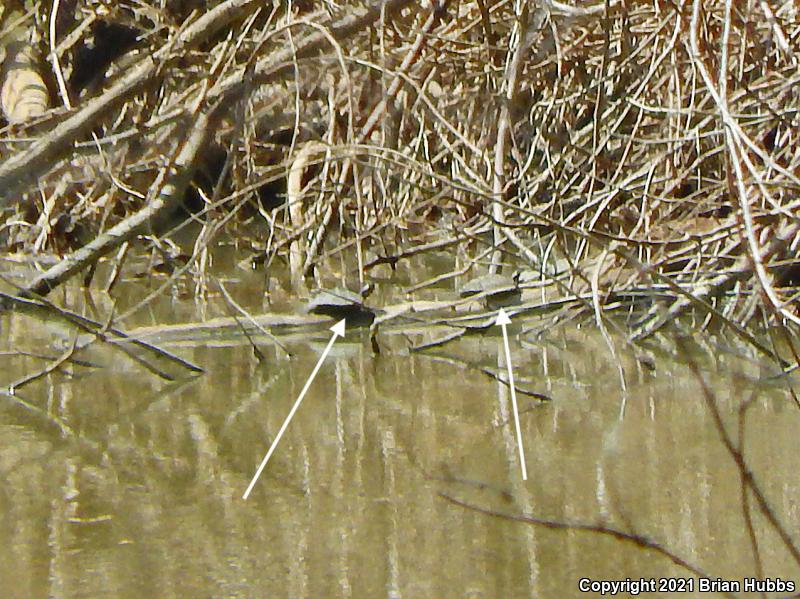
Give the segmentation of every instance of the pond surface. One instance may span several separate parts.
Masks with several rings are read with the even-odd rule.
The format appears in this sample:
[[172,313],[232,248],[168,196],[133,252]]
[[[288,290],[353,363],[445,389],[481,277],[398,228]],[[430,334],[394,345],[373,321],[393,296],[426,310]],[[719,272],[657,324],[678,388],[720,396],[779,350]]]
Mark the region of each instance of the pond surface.
[[[168,342],[161,346],[204,368],[206,374],[165,382],[118,351],[98,343],[76,355],[91,364],[45,375],[0,402],[0,469],[4,482],[0,496],[0,585],[4,597],[578,597],[579,579],[606,580],[677,577],[689,580],[694,592],[653,593],[649,596],[711,596],[697,591],[701,575],[740,583],[748,576],[800,583],[800,568],[791,551],[800,541],[800,469],[796,466],[800,412],[783,379],[770,380],[770,369],[713,340],[681,351],[665,340],[655,348],[654,370],[644,365],[616,338],[609,343],[594,329],[562,324],[535,336],[524,333],[528,323],[512,322],[509,332],[527,473],[523,482],[509,389],[504,383],[503,339],[497,328],[424,352],[410,352],[414,334],[378,334],[381,353],[375,356],[366,331],[352,330],[336,342],[247,501],[241,497],[332,335],[328,330],[285,338],[291,358],[268,340],[255,338],[264,359],[260,363],[247,339]],[[54,341],[53,330],[27,315],[0,317],[1,386],[42,369],[48,361],[15,353],[24,350],[55,358],[64,352],[64,341]],[[745,459],[770,510],[768,519],[752,492],[743,493],[740,471],[723,443],[709,401],[713,401],[734,444],[743,439]],[[187,322],[200,317],[179,301],[150,314],[154,322]],[[709,388],[708,397],[688,365],[691,359]],[[784,541],[769,521],[774,518],[790,537]]]

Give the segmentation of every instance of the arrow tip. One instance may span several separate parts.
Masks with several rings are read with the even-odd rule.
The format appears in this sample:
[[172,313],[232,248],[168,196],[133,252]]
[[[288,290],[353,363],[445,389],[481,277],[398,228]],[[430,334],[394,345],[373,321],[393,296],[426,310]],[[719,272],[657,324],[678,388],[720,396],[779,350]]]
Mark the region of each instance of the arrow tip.
[[344,337],[345,333],[345,319],[342,319],[337,323],[330,328],[331,332],[332,330],[335,336]]
[[501,308],[498,313],[497,319],[495,325],[506,325],[511,323],[511,320],[507,314],[504,309]]

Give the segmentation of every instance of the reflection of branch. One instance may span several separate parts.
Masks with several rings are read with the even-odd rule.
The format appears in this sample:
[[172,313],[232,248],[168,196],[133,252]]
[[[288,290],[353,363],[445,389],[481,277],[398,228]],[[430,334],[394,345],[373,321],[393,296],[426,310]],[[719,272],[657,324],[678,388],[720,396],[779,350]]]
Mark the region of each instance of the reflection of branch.
[[[462,501],[443,492],[438,492],[440,497],[455,505],[478,512],[485,515],[555,530],[567,530],[600,534],[633,544],[637,546],[657,553],[665,557],[678,566],[683,568],[699,577],[709,578],[709,575],[696,566],[691,564],[675,553],[653,540],[642,535],[630,533],[617,529],[598,524],[590,524],[552,520],[548,520],[522,514],[511,514],[497,511],[484,507]],[[721,595],[728,597],[737,597],[733,593],[720,592]]]
[[31,402],[24,399],[18,395],[10,393],[6,390],[0,389],[0,396],[5,398],[29,412],[43,419],[46,423],[56,427],[61,435],[65,438],[80,439],[70,427],[54,415],[40,408]]
[[[756,480],[752,471],[746,463],[740,447],[736,447],[723,423],[717,404],[716,397],[701,374],[697,363],[690,359],[688,363],[688,367],[696,378],[701,388],[703,397],[712,416],[716,430],[724,446],[736,464],[743,482],[752,492],[760,509],[770,524],[777,533],[796,562],[800,565],[800,550],[768,502]],[[676,342],[683,356],[691,356],[685,338],[677,335]]]
[[10,384],[8,388],[12,394],[22,387],[50,374],[56,370],[60,369],[63,364],[71,362],[75,352],[77,339],[74,338],[71,344],[63,354],[49,364],[37,372],[25,376]]
[[[763,566],[751,511],[751,506],[745,478],[740,474],[740,482],[742,513],[751,547],[755,568],[757,578],[764,578]],[[744,452],[746,421],[747,411],[755,402],[758,398],[757,392],[753,391],[748,399],[741,404],[739,408],[738,440],[740,451]]]
[[[475,370],[504,385],[509,388],[509,382],[506,377],[492,369],[468,360],[439,354],[429,353],[420,354],[433,360],[457,366],[463,369]],[[520,387],[515,384],[515,390],[518,394],[531,397],[541,402],[549,402],[553,400],[550,396]]]

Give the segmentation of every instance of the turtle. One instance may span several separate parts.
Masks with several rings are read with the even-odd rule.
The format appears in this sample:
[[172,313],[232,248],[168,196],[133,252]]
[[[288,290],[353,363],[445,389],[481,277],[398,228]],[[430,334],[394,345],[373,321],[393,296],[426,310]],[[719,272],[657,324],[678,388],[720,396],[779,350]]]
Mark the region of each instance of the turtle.
[[334,288],[332,289],[320,289],[313,294],[307,303],[305,309],[307,313],[329,316],[336,319],[346,319],[348,326],[362,326],[371,325],[376,315],[376,311],[363,304],[365,293],[360,294],[344,288]]
[[512,276],[497,274],[489,274],[478,277],[469,281],[460,288],[459,293],[460,297],[467,298],[480,295],[484,301],[487,309],[493,310],[517,304],[521,301],[521,291],[519,287],[519,272]]

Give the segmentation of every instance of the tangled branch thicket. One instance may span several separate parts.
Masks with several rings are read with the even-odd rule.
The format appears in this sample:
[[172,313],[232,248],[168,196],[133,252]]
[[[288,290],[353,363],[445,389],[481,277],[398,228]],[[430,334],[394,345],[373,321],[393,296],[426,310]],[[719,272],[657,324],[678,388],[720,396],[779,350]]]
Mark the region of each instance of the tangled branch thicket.
[[287,258],[296,278],[309,274],[325,254],[354,247],[359,270],[460,243],[493,264],[526,263],[552,291],[548,298],[575,296],[577,308],[598,318],[636,297],[662,298],[632,323],[633,337],[642,338],[687,312],[738,328],[754,324],[798,325],[796,284],[800,281],[799,20],[795,2],[620,0],[578,7],[551,1],[387,2],[357,3],[266,3],[242,0],[222,2],[114,2],[75,0],[6,8],[4,28],[17,27],[40,56],[53,109],[4,128],[0,145],[0,205],[6,206],[0,237],[6,250],[75,252],[59,273],[44,274],[30,289],[42,294],[141,232],[173,226],[181,203],[203,224],[192,264],[202,269],[204,250],[223,231],[244,241],[257,229],[251,250],[264,259]]

